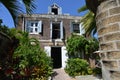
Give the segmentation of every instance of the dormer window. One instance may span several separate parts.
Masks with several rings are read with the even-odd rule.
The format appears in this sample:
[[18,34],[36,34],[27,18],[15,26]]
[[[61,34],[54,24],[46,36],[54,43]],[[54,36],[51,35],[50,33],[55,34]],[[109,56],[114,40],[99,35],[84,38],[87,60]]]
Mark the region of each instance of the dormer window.
[[58,13],[58,9],[56,8],[52,8],[52,14],[53,12],[56,16]]
[[48,8],[48,13],[49,13],[57,15],[62,13],[61,8],[62,7],[60,7],[55,3]]

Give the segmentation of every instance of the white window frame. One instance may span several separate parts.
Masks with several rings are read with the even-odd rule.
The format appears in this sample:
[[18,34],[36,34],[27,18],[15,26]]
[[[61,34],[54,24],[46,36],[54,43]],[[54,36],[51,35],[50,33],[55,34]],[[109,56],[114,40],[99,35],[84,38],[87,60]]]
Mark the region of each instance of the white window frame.
[[[74,22],[71,22],[71,32],[77,34],[77,35],[81,35],[81,24],[77,22],[78,23]],[[79,33],[74,32],[73,27],[74,24],[79,24]]]
[[[57,15],[63,14],[62,13],[62,8],[58,6],[58,5],[54,3],[53,5],[56,5],[52,7],[53,6],[49,6],[48,9],[48,13],[53,13],[52,10],[54,8],[58,9],[58,14]],[[56,8],[56,6],[57,6],[57,7]]]
[[[42,32],[42,21],[36,21],[30,20],[28,21],[27,22],[26,31],[30,33],[28,34],[38,34]],[[31,33],[31,27],[33,29]],[[36,28],[37,30],[38,31],[35,30]],[[36,25],[37,22],[37,27]],[[32,24],[33,22],[33,26]]]
[[[60,23],[60,38],[58,39],[63,39],[64,37],[63,31],[64,33],[63,28],[63,21],[59,21],[61,22],[57,22]],[[53,27],[52,24],[54,23],[58,23],[56,22],[52,22],[51,20],[50,25],[50,39],[52,39],[52,32],[53,30],[52,31]]]

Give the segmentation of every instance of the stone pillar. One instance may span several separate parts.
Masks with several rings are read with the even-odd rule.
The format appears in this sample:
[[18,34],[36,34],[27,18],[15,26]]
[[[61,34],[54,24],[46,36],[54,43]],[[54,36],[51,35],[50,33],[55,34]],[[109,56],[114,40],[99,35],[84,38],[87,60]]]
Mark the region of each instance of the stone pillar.
[[104,0],[98,7],[96,17],[96,22],[98,30],[98,36],[100,43],[101,59],[102,65],[103,63],[102,67],[104,80],[120,80],[120,0]]

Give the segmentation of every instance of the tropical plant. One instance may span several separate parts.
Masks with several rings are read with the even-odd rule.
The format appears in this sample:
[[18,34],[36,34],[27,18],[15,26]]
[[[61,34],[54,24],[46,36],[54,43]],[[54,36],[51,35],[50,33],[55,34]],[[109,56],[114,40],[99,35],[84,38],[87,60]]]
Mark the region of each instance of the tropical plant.
[[78,9],[78,11],[79,13],[84,11],[89,10],[87,11],[87,13],[82,17],[81,22],[82,23],[84,30],[85,28],[85,33],[88,35],[92,35],[90,34],[94,35],[97,31],[96,23],[95,18],[95,14],[87,8],[87,6],[84,6]]
[[16,22],[17,16],[18,16],[21,11],[22,13],[22,9],[20,5],[22,2],[24,4],[26,9],[25,9],[27,13],[31,13],[33,10],[34,8],[35,10],[34,0],[0,0],[0,3],[3,4],[10,13],[14,21],[15,24]]
[[13,36],[7,35],[11,32],[10,31],[7,26],[2,26],[1,24],[0,29],[0,37],[1,35],[0,40],[0,79],[3,80],[10,80],[12,76],[10,77],[11,74],[13,74],[12,63],[12,58],[14,51],[17,47],[19,43],[19,40],[17,39]]
[[93,58],[91,59],[95,58],[94,59],[96,58],[94,52],[97,51],[98,51],[99,47],[99,43],[97,39],[93,38],[92,38],[88,40],[88,44],[86,44],[85,49],[85,53],[88,57],[89,58]]
[[89,43],[88,42],[87,40],[84,36],[76,35],[72,35],[67,39],[67,43],[66,47],[68,52],[68,56],[71,58],[79,58],[77,57],[81,58],[84,58],[85,49],[85,45]]
[[[6,27],[0,27],[0,31],[1,30],[5,33],[6,33],[7,36],[10,36],[10,40],[11,38],[13,41],[12,37],[16,39],[15,41],[18,41],[19,39],[19,45],[16,50],[14,45],[13,47],[14,44],[15,46],[16,42],[13,42],[12,46],[10,45],[12,44],[7,45],[9,49],[11,50],[7,52],[9,53],[4,54],[4,56],[2,55],[3,53],[4,52],[0,52],[0,79],[5,80],[19,80],[17,79],[22,80],[31,79],[38,80],[36,79],[41,80],[47,80],[48,76],[50,76],[52,72],[52,68],[51,64],[52,64],[50,57],[48,57],[44,51],[40,48],[39,41],[37,41],[37,40],[33,38],[29,38],[28,33],[16,30],[17,29],[9,29]],[[7,46],[5,49],[6,50]],[[3,46],[5,46],[4,44]],[[1,47],[0,50],[1,51]]]
[[[37,41],[37,40],[33,38],[29,38],[28,33],[24,32],[18,31],[16,35],[15,36],[20,40],[20,44],[16,50],[15,50],[14,54],[14,58],[15,60],[19,60],[17,65],[14,65],[16,66],[14,67],[19,69],[19,72],[16,73],[18,73],[24,77],[27,77],[29,79],[40,79],[44,78],[44,79],[49,77],[50,76],[52,72],[52,68],[51,64],[52,64],[50,57],[48,57],[44,51],[40,48],[39,41]],[[14,30],[13,31],[15,34]]]
[[88,75],[92,74],[92,70],[89,66],[89,64],[86,60],[78,58],[70,58],[72,59],[68,59],[66,63],[67,63],[66,68],[65,66],[65,71],[71,76],[73,77],[81,75]]
[[89,58],[95,58],[94,54],[93,53],[98,50],[99,46],[99,43],[97,39],[93,38],[86,39],[84,36],[80,35],[74,35],[74,34],[70,36],[67,40],[66,48],[67,48],[68,53],[67,53],[70,58],[79,58],[77,57],[85,59],[85,57],[88,61]]

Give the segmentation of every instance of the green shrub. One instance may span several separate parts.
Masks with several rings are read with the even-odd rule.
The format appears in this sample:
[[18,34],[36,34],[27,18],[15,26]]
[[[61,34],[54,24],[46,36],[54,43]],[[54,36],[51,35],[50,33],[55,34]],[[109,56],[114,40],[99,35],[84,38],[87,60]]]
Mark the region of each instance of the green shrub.
[[16,61],[19,63],[15,64],[14,63],[14,68],[18,69],[16,70],[18,71],[19,68],[19,72],[18,72],[16,72],[20,75],[24,77],[28,77],[30,79],[37,79],[41,80],[43,78],[48,78],[52,73],[52,68],[51,63],[52,65],[51,58],[47,56],[45,52],[40,48],[39,41],[33,38],[29,38],[28,33],[20,32],[19,32],[18,36],[15,36],[19,39],[20,43],[19,47],[15,50],[14,55],[14,59],[18,60],[19,58],[19,61]]
[[101,68],[97,68],[97,67],[93,69],[93,75],[103,74],[102,73]]
[[67,73],[71,76],[73,77],[81,75],[87,75],[92,74],[92,70],[89,66],[88,62],[86,60],[77,58],[70,58],[72,59],[68,59],[67,63],[66,61],[67,64],[65,68],[66,73]]

